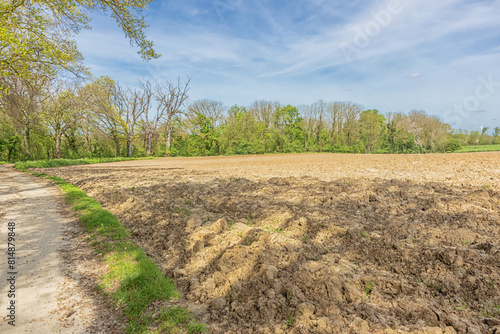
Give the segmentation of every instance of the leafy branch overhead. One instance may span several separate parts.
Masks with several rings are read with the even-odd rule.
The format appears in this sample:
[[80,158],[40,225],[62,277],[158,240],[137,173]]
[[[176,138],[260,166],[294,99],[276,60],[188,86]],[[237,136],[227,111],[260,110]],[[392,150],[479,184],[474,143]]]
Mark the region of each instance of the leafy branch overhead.
[[90,14],[96,12],[113,17],[133,45],[139,48],[138,52],[144,60],[148,60],[160,57],[153,48],[153,42],[146,38],[145,30],[147,26],[141,13],[153,0],[103,0],[99,1],[85,0],[51,0],[47,1],[35,0],[9,0],[0,2],[0,75],[5,76],[13,76],[30,79],[33,72],[44,73],[51,76],[67,70],[77,76],[84,76],[89,74],[82,62],[83,58],[72,38],[83,29],[90,29]]

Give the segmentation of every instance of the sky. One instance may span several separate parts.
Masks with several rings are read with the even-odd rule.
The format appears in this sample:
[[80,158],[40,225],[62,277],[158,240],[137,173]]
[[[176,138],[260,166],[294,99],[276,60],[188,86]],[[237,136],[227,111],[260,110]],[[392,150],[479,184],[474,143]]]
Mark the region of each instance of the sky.
[[348,1],[302,0],[156,0],[144,13],[148,24],[147,35],[155,44],[155,50],[163,55],[160,59],[147,62],[141,59],[112,18],[93,15],[92,30],[82,32],[75,38],[94,76],[108,75],[123,84],[136,85],[139,79],[173,80],[191,78],[190,100],[209,98],[220,101],[229,106],[236,104],[246,106],[257,100],[269,100],[296,106],[313,103],[320,99],[327,101],[349,101],[361,104],[367,109],[377,109],[383,113],[424,110],[456,128],[471,130],[500,126],[500,0],[465,1],[461,0],[352,0]]

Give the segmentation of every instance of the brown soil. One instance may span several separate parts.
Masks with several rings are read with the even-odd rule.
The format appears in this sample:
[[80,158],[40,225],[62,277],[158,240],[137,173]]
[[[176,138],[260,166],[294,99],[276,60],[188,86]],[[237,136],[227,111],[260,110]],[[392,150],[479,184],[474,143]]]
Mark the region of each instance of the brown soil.
[[179,158],[57,168],[49,171],[80,187],[114,213],[132,232],[136,242],[148,252],[184,293],[184,303],[208,323],[213,333],[500,333],[500,153],[495,153],[442,155],[348,155],[314,154],[205,158]]

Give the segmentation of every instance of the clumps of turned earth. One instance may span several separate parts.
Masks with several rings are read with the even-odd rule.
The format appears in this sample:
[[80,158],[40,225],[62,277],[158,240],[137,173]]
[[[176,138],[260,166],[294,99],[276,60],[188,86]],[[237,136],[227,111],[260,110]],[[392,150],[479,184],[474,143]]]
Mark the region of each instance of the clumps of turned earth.
[[190,170],[103,168],[78,167],[50,170],[86,191],[116,215],[130,230],[134,238],[176,283],[184,298],[178,302],[193,310],[200,320],[206,321],[213,333],[479,333],[500,334],[500,192],[480,184],[466,186],[434,181],[379,178],[337,178],[325,180],[311,176],[293,177],[275,177],[264,174],[257,178],[245,178],[246,170],[241,168],[241,177],[226,176],[218,172]]

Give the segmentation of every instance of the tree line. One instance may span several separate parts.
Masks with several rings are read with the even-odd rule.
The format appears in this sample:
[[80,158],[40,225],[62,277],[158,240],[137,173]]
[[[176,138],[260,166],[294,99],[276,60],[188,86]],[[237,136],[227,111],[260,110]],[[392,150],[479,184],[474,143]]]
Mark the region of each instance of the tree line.
[[0,96],[0,159],[9,161],[60,158],[139,156],[190,156],[310,152],[383,153],[451,152],[466,144],[482,144],[499,142],[500,129],[495,127],[493,135],[487,135],[488,127],[479,132],[456,131],[436,117],[421,111],[413,111],[408,114],[398,113],[381,114],[378,110],[365,110],[361,105],[348,102],[327,102],[321,100],[309,105],[294,106],[281,104],[275,101],[256,101],[246,107],[235,105],[228,108],[221,102],[208,99],[191,101],[189,97],[190,79],[173,81],[159,80],[143,80],[135,87],[121,86],[109,77],[96,78],[88,82],[63,80],[43,75],[30,75],[29,79],[12,75],[0,77],[0,84],[7,89]]

